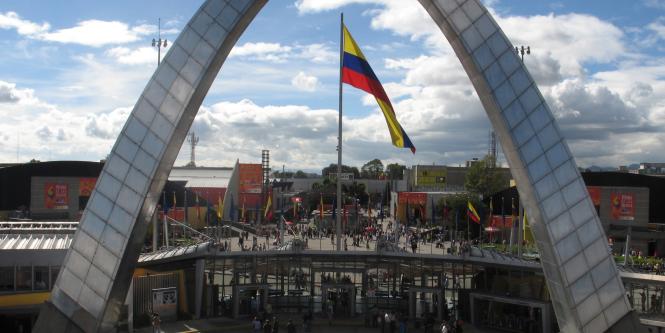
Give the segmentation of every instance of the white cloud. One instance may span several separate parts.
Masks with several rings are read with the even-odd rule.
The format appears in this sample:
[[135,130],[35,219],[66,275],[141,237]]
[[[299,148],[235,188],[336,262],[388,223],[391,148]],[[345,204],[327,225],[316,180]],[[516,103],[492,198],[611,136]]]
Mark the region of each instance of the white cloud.
[[71,43],[97,47],[108,45],[129,43],[139,40],[139,37],[148,34],[142,25],[139,29],[129,27],[126,23],[115,21],[87,20],[78,23],[76,27],[62,29],[51,32],[40,34],[38,38],[49,41],[64,43]]
[[10,29],[16,29],[20,35],[33,35],[45,32],[50,29],[50,25],[46,23],[39,24],[31,22],[30,21],[21,19],[17,13],[9,11],[11,12],[0,13],[0,28],[5,30]]
[[665,0],[645,0],[643,1],[645,5],[645,6],[653,8],[665,9]]
[[319,79],[315,76],[311,76],[301,71],[291,80],[291,85],[297,88],[297,89],[309,92],[312,92],[316,91],[319,84]]
[[260,60],[276,62],[283,62],[288,56],[292,49],[290,46],[285,46],[278,43],[267,43],[261,42],[255,43],[249,42],[233,48],[229,56],[232,57],[255,58]]
[[287,45],[283,45],[279,43],[255,42],[248,42],[244,44],[235,46],[230,53],[229,57],[243,58],[243,60],[255,60],[276,63],[282,63],[288,60],[293,59],[305,60],[316,63],[329,63],[337,60],[338,54],[330,49],[329,45],[317,43],[304,45],[299,44]]
[[[19,34],[30,38],[52,42],[77,44],[95,47],[100,47],[106,45],[115,45],[135,42],[148,35],[154,34],[158,31],[155,25],[144,24],[131,26],[126,23],[118,21],[106,21],[93,19],[81,21],[74,27],[51,30],[50,24],[46,23],[39,24],[23,19],[16,12],[8,12],[4,13],[0,13],[0,29],[16,29]],[[177,29],[167,29],[161,31],[164,35],[179,33]]]
[[[127,47],[115,47],[106,51],[106,55],[107,55],[115,59],[118,63],[131,65],[146,64],[156,64],[157,58],[158,53],[156,49],[152,47],[141,47],[132,49]],[[168,48],[162,51],[162,57],[167,52]]]

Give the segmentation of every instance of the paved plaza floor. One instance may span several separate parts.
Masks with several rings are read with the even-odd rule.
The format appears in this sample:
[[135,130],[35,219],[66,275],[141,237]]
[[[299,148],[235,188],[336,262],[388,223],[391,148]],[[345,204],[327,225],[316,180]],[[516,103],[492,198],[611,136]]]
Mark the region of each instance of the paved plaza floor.
[[[227,318],[216,318],[214,319],[208,319],[163,323],[160,328],[162,332],[166,333],[185,332],[212,332],[249,333],[253,332],[251,328],[249,319],[239,320],[235,320]],[[346,319],[333,320],[332,325],[329,325],[327,320],[319,318],[313,321],[311,332],[316,333],[366,333],[382,333],[381,327],[374,328],[370,327],[365,327],[362,318]],[[484,330],[476,328],[468,324],[464,324],[463,329],[464,333],[477,333],[496,332],[491,330]],[[280,325],[279,332],[287,333],[286,325],[290,316],[280,316]],[[303,331],[301,317],[294,317],[293,321],[297,328],[295,332],[302,333]],[[143,327],[145,328],[136,329],[135,332],[146,333],[150,333],[154,332],[152,327]],[[407,332],[412,333],[420,333],[424,332],[424,328],[417,329],[412,327],[408,327]],[[441,332],[435,328],[433,333]],[[390,332],[386,328],[385,333]]]

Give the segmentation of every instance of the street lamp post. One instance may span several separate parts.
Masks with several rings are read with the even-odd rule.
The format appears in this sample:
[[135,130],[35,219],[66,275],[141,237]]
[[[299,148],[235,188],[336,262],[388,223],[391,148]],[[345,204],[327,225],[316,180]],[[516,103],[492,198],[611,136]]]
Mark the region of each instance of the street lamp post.
[[167,40],[165,39],[161,39],[161,18],[159,18],[158,21],[158,38],[156,41],[153,37],[152,42],[152,46],[157,48],[158,52],[158,59],[157,64],[159,65],[161,61],[161,48],[166,48],[167,46]]
[[[522,248],[523,238],[524,237],[522,224],[524,223],[523,218],[523,207],[520,199],[519,209],[520,213],[518,217],[517,246],[517,253],[519,258],[521,258],[523,250]],[[516,54],[520,56],[523,63],[524,63],[524,58],[525,54],[530,56],[530,46],[521,46],[519,47],[515,46],[515,50]],[[512,247],[511,252],[512,254]]]

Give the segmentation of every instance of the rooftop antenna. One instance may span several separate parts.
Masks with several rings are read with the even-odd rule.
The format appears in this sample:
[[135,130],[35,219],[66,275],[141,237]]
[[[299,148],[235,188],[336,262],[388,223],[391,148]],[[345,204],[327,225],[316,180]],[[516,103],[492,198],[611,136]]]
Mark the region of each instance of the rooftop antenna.
[[196,167],[195,160],[195,148],[196,146],[199,142],[199,137],[195,135],[195,131],[192,131],[189,136],[187,140],[190,144],[191,148],[190,159],[190,163],[189,161],[188,166],[192,167]]

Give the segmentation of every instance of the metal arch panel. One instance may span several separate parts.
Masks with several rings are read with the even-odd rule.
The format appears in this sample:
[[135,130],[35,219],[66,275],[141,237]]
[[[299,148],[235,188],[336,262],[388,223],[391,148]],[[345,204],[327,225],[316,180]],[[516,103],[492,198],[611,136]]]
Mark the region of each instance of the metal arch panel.
[[143,243],[148,225],[160,199],[160,194],[186,135],[209,89],[230,51],[240,36],[267,0],[207,0],[197,11],[172,45],[136,103],[107,160],[82,217],[73,245],[67,254],[47,305],[42,311],[35,326],[35,332],[65,331],[72,332],[114,331]]
[[[195,14],[173,45],[142,93],[110,154],[84,213],[72,247],[69,251],[52,292],[52,298],[40,315],[35,328],[35,332],[60,331],[112,331],[127,292],[149,221],[155,210],[162,189],[188,130],[207,92],[233,45],[267,0],[207,0]],[[500,139],[527,213],[531,221],[560,328],[566,332],[599,332],[607,329],[631,311],[614,263],[607,250],[604,234],[571,154],[548,107],[528,71],[513,52],[511,44],[483,5],[476,0],[419,0],[446,36],[471,80]]]
[[449,41],[470,79],[499,138],[509,164],[534,234],[559,326],[562,332],[603,332],[632,312],[613,259],[609,253],[604,232],[572,155],[547,104],[530,74],[515,52],[513,46],[485,7],[477,0],[419,0]]

